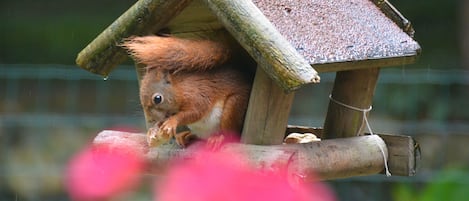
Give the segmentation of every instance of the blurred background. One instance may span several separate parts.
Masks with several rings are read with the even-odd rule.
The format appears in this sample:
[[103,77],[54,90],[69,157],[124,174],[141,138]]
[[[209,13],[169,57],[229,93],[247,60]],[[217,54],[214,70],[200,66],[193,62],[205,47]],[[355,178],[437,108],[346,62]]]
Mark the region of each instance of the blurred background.
[[[133,65],[122,65],[112,72],[108,79],[92,74],[77,67],[74,63],[77,53],[104,29],[133,4],[136,0],[83,0],[79,1],[63,0],[0,0],[0,200],[69,200],[63,188],[63,176],[66,164],[72,155],[89,143],[98,132],[105,129],[115,129],[144,132],[144,121],[138,98],[138,86]],[[380,175],[357,177],[326,182],[331,185],[340,200],[463,200],[469,185],[469,76],[469,0],[450,0],[446,1],[428,0],[392,0],[393,5],[411,21],[416,32],[415,37],[422,47],[422,54],[416,64],[382,69],[375,94],[373,108],[369,118],[373,131],[379,133],[401,134],[413,136],[421,145],[422,157],[417,175],[413,177],[387,177]],[[297,93],[290,119],[290,123],[311,126],[322,126],[335,73],[322,74],[321,84],[303,88]],[[135,193],[133,200],[151,200],[151,193]]]

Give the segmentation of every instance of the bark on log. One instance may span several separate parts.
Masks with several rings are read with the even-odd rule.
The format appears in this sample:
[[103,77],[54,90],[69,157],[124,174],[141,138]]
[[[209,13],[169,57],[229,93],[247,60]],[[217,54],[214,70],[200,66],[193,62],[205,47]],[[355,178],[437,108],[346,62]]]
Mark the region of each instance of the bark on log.
[[[376,174],[382,172],[384,165],[383,156],[379,146],[383,147],[386,155],[388,154],[384,141],[378,135],[371,135],[367,136],[363,136],[340,139],[326,140],[319,142],[304,144],[276,145],[265,146],[234,143],[225,145],[220,151],[225,151],[229,150],[246,154],[248,162],[258,169],[274,169],[280,167],[286,167],[289,175],[296,178],[300,177],[307,181],[318,177],[325,180],[356,176]],[[117,149],[122,146],[129,146],[137,148],[137,152],[144,157],[151,165],[151,174],[161,174],[168,165],[172,159],[179,159],[190,160],[194,154],[191,148],[183,149],[179,149],[172,145],[166,145],[154,148],[149,148],[146,142],[145,134],[130,133],[115,131],[102,131],[94,140],[94,145],[106,145],[112,149]]]
[[153,33],[164,27],[171,19],[182,11],[192,0],[139,0],[108,27],[78,54],[76,61],[77,65],[93,73],[99,74],[106,77],[114,67],[124,61],[127,57],[126,52],[117,45],[124,39],[133,35],[144,35]]
[[[376,134],[383,139],[386,145],[388,152],[388,164],[389,170],[393,176],[412,176],[416,175],[419,166],[420,156],[420,148],[419,143],[415,141],[412,137],[403,135],[393,134],[381,134]],[[319,128],[309,127],[293,125],[288,125],[285,135],[286,136],[291,133],[312,133],[318,137],[322,139],[323,137],[323,129]],[[369,133],[364,134],[369,136]],[[383,174],[386,172],[382,172]]]
[[292,46],[253,3],[249,0],[205,0],[210,9],[218,18],[225,27],[238,41],[257,62],[263,67],[269,67],[264,69],[284,90],[289,91],[294,90],[307,83],[315,83],[319,82],[319,77],[314,69],[310,65]]
[[303,144],[294,144],[288,146],[298,147],[299,151],[298,167],[295,172],[302,174],[307,177],[313,174],[317,175],[322,179],[334,179],[377,174],[383,171],[384,167],[384,161],[383,154],[379,148],[382,147],[385,155],[388,156],[388,151],[384,142],[378,135],[368,135],[364,136],[337,139],[325,140],[318,142]]

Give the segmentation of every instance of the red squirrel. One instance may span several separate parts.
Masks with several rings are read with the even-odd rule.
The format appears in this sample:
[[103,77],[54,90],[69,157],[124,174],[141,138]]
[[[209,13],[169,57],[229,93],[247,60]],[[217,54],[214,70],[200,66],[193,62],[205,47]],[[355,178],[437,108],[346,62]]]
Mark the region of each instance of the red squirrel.
[[[147,134],[147,139],[151,147],[165,142],[174,136],[178,145],[186,146],[194,135],[198,138],[206,139],[210,147],[218,147],[226,136],[214,133],[232,132],[241,133],[250,93],[252,76],[240,67],[235,65],[231,62],[232,52],[225,43],[208,40],[194,40],[171,37],[149,36],[129,38],[123,45],[138,63],[145,65],[146,71],[140,83],[140,99],[147,121],[151,124]],[[176,134],[177,126],[186,126],[191,130],[182,132]]]

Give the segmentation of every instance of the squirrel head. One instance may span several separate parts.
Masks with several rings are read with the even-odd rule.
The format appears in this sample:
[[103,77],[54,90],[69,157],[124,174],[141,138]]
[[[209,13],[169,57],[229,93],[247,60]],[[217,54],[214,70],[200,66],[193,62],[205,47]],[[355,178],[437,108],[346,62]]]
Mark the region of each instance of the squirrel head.
[[153,124],[163,122],[164,120],[178,112],[179,107],[175,98],[174,92],[174,88],[172,85],[172,81],[168,71],[161,70],[157,69],[148,69],[143,78],[141,82],[140,91],[140,99],[147,121]]

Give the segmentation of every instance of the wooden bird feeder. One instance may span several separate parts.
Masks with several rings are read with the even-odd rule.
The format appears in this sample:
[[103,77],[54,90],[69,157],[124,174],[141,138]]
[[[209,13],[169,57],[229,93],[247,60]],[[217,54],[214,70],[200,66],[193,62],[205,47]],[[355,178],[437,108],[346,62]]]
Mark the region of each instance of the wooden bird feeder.
[[[403,65],[415,62],[421,47],[412,38],[414,32],[409,22],[387,0],[299,0],[295,1],[275,0],[139,0],[80,52],[76,61],[79,66],[91,72],[107,77],[112,69],[128,57],[125,51],[117,45],[125,38],[136,35],[151,35],[164,30],[174,36],[233,41],[244,49],[258,64],[242,135],[242,144],[229,144],[222,149],[246,150],[254,156],[254,163],[270,164],[277,162],[288,164],[290,172],[307,176],[311,172],[316,172],[322,179],[330,179],[383,173],[386,159],[392,175],[411,176],[416,173],[416,164],[419,158],[419,149],[416,142],[409,136],[395,135],[365,135],[363,117],[366,113],[355,109],[366,109],[370,107],[381,67]],[[286,125],[295,91],[303,85],[320,82],[317,72],[337,72],[323,129]],[[102,131],[95,139],[94,144],[129,145],[140,147],[140,152],[157,167],[164,166],[171,157],[190,157],[190,149],[183,150],[166,146],[149,148],[145,140],[145,135],[110,131]],[[312,132],[324,140],[315,143],[281,145],[286,135],[292,132]],[[141,66],[135,65],[141,80]]]

